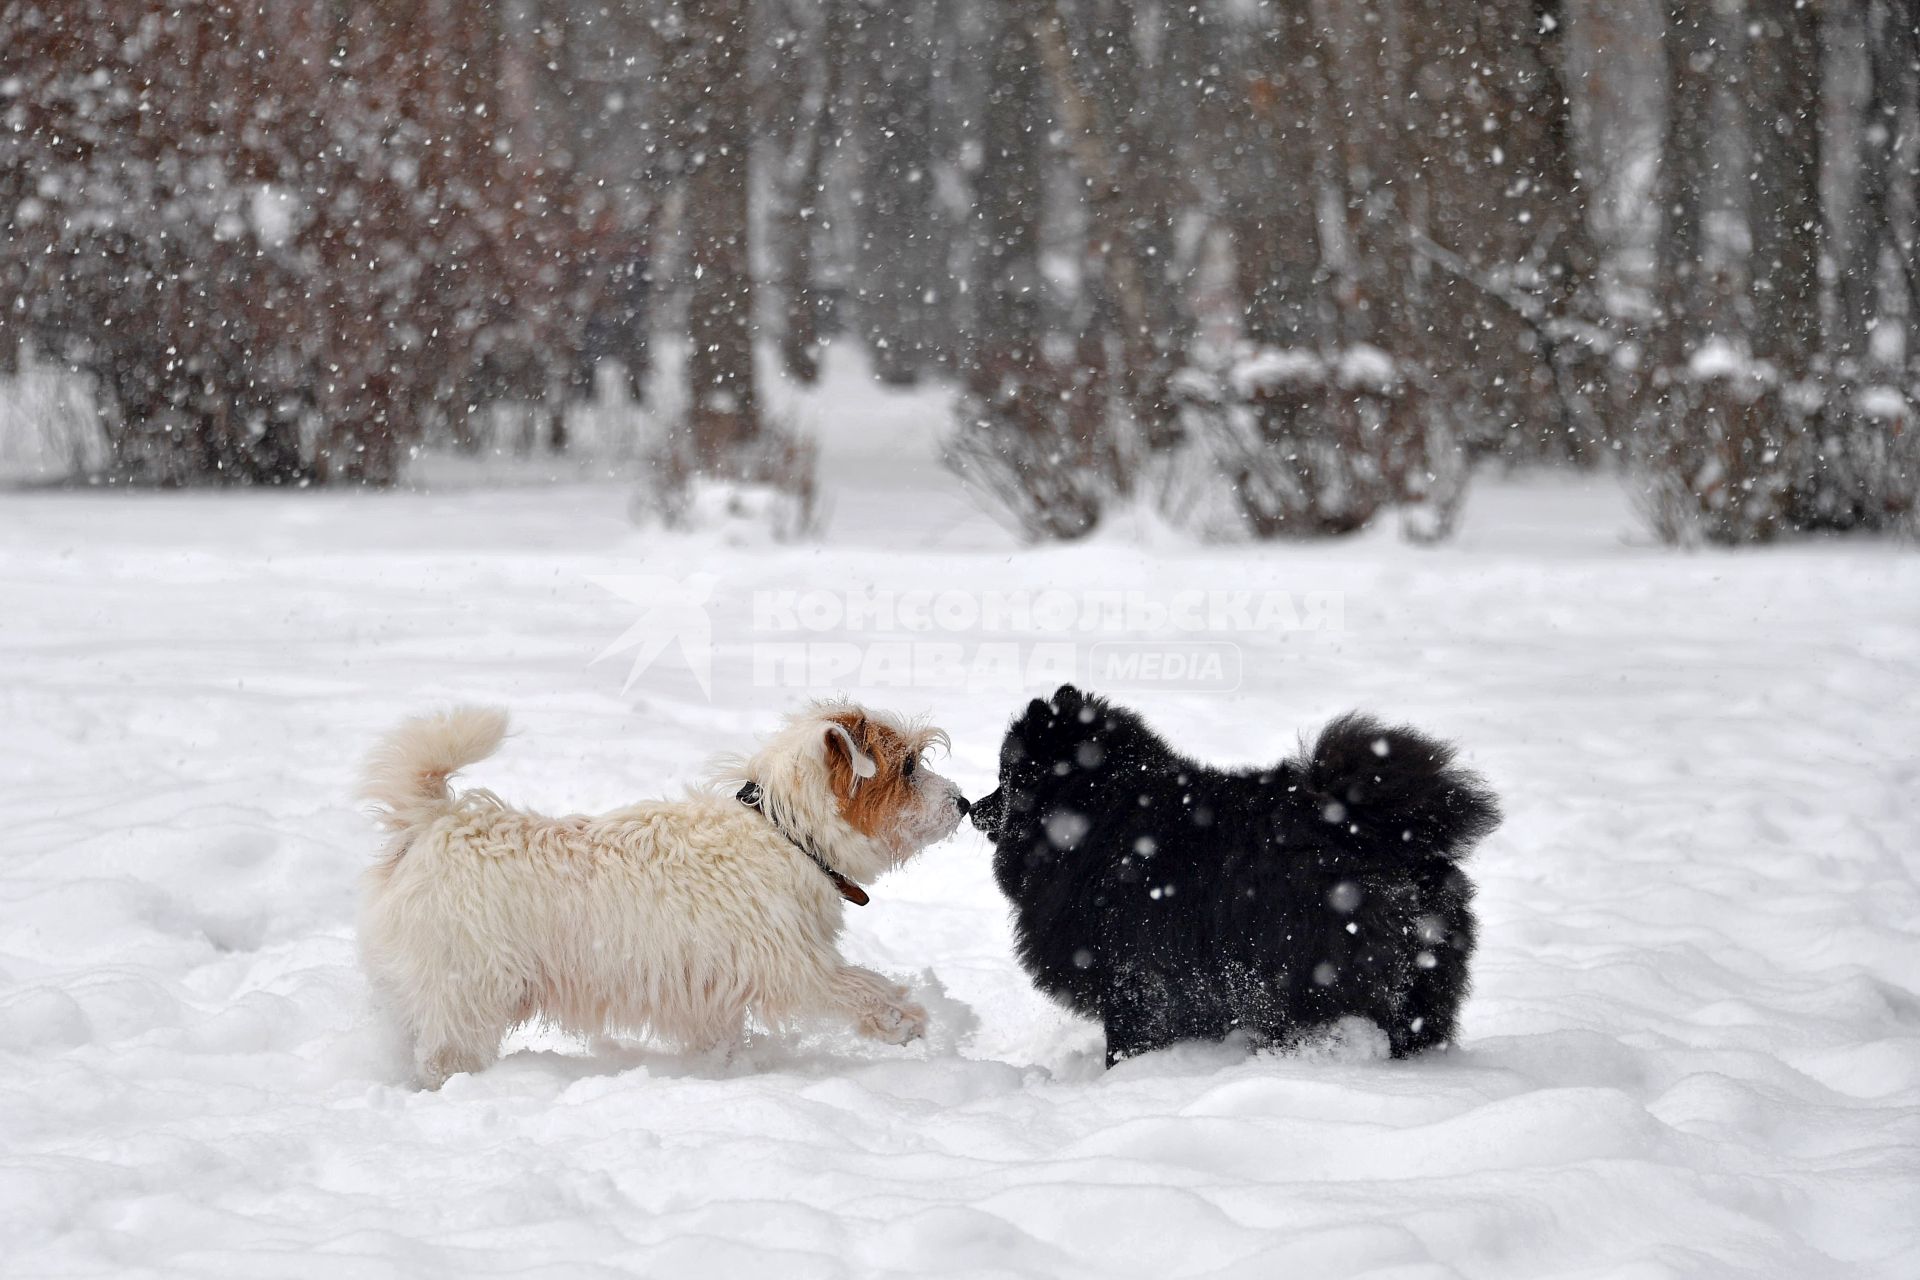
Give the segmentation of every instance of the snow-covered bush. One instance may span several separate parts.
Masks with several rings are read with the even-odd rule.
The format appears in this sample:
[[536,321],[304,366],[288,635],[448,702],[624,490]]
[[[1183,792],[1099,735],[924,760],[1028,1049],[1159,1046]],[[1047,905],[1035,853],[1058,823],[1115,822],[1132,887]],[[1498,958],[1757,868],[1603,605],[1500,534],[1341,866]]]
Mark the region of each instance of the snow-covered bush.
[[1009,429],[1004,422],[979,418],[972,427],[961,430],[946,446],[945,461],[981,503],[1029,541],[1072,541],[1093,532],[1111,495],[1100,477],[1091,469],[1077,463],[1063,441]]
[[1892,386],[1875,383],[1835,387],[1805,429],[1791,502],[1791,521],[1800,529],[1864,530],[1913,529],[1920,512],[1920,414],[1913,403]]
[[1232,363],[1219,389],[1211,397],[1192,399],[1200,437],[1215,460],[1217,473],[1237,502],[1249,533],[1256,538],[1347,533],[1364,526],[1390,497],[1381,458],[1368,445],[1384,425],[1393,402],[1394,379],[1391,361],[1374,350],[1344,369],[1312,352],[1269,348],[1255,351]]
[[1920,501],[1920,442],[1915,439],[1913,407],[1895,389],[1881,385],[1857,386],[1812,379],[1790,380],[1768,362],[1753,359],[1731,343],[1716,338],[1698,347],[1683,370],[1662,370],[1647,391],[1633,440],[1641,508],[1651,527],[1666,542],[1706,541],[1725,544],[1766,542],[1792,530],[1891,530],[1909,524]]
[[817,484],[818,445],[794,427],[763,422],[759,436],[720,459],[702,459],[697,452],[695,434],[685,423],[668,430],[642,457],[641,478],[630,508],[635,522],[678,531],[716,533],[729,543],[786,542],[808,537],[819,530],[823,515]]
[[1211,369],[1195,363],[1167,384],[1178,413],[1179,432],[1150,449],[1118,400],[1088,400],[1105,407],[1106,419],[1088,418],[1084,388],[1070,381],[1062,393],[1021,383],[999,400],[964,399],[960,427],[947,444],[946,460],[987,508],[1030,541],[1071,540],[1092,531],[1109,507],[1130,502],[1152,505],[1166,522],[1205,539],[1319,537],[1356,532],[1388,509],[1399,511],[1405,536],[1420,542],[1449,535],[1467,490],[1468,458],[1446,404],[1380,349],[1359,344],[1334,353],[1248,346]]
[[1714,341],[1695,351],[1684,369],[1657,370],[1634,439],[1642,512],[1663,541],[1682,542],[1698,539],[1724,543],[1767,541],[1787,527],[1797,425],[1786,412],[1782,382],[1770,366],[1746,359],[1725,341]]
[[980,388],[962,396],[957,413],[959,425],[946,443],[943,459],[981,505],[1029,541],[1070,541],[1086,536],[1098,526],[1105,507],[1128,486],[1130,475],[1118,451],[1119,429],[1105,417],[1111,411],[1101,388],[1074,385],[1049,363],[1035,358],[1027,368],[975,380]]
[[[1193,445],[1209,460],[1208,472],[1239,516],[1245,534],[1256,539],[1336,535],[1358,531],[1388,507],[1400,508],[1408,537],[1427,542],[1449,534],[1466,489],[1467,459],[1440,404],[1386,353],[1367,345],[1332,353],[1267,347],[1245,348],[1219,373],[1187,369],[1175,384]],[[1167,515],[1177,521],[1194,506],[1190,493]]]
[[97,471],[108,463],[98,410],[86,381],[61,368],[34,361],[29,353],[10,376],[0,371],[0,480],[54,481]]

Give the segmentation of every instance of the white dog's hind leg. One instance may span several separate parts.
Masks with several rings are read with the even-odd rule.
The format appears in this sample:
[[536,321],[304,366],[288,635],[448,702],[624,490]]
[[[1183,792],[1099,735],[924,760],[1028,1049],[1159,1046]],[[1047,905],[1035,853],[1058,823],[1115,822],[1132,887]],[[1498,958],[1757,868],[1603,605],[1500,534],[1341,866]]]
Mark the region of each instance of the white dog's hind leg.
[[742,1003],[718,1006],[707,1010],[696,1026],[689,1027],[680,1038],[685,1049],[692,1053],[718,1057],[724,1062],[730,1062],[735,1051],[745,1041],[747,1005]]
[[477,1073],[493,1063],[498,1053],[498,1039],[489,1047],[476,1042],[447,1041],[436,1044],[423,1040],[416,1048],[415,1078],[422,1088],[430,1091],[437,1090],[453,1075],[464,1073]]
[[480,1072],[497,1060],[502,1039],[513,1026],[526,1019],[531,1011],[525,985],[502,974],[469,975],[462,981],[447,980],[413,992],[407,1019],[413,1037],[416,1078],[423,1088],[436,1091],[452,1074]]
[[907,999],[907,990],[870,971],[844,964],[834,973],[829,987],[834,1005],[851,1021],[860,1034],[889,1044],[902,1045],[924,1036],[927,1029],[927,1014],[923,1008]]

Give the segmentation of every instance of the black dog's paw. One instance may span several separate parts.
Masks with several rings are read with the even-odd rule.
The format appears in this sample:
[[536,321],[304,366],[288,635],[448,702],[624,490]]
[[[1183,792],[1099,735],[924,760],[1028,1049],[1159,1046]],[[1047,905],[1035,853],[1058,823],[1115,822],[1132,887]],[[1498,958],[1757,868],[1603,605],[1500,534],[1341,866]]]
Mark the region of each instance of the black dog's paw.
[[1105,1067],[1110,1069],[1120,1062],[1166,1046],[1171,1041],[1157,1040],[1129,1021],[1109,1013],[1103,1018],[1105,1043]]
[[1048,698],[1035,698],[1030,701],[1021,722],[1025,727],[1035,730],[1047,728],[1068,721],[1080,712],[1086,697],[1071,683],[1062,685]]

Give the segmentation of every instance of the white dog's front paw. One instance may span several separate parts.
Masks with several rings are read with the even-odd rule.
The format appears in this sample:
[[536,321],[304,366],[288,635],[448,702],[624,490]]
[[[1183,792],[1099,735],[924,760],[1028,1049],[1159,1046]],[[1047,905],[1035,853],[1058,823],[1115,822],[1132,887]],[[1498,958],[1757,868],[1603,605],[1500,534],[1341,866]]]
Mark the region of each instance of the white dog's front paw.
[[871,1037],[893,1045],[905,1045],[926,1035],[929,1016],[921,1006],[910,1001],[883,1007],[867,1017],[862,1030]]

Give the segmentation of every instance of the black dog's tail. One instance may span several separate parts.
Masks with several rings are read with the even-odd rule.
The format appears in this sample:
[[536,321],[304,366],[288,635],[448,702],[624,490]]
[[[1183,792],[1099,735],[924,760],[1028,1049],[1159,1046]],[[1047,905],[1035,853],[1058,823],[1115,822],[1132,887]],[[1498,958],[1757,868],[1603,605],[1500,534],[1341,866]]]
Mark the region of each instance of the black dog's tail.
[[1322,819],[1339,830],[1331,843],[1362,863],[1403,863],[1415,857],[1432,856],[1456,862],[1499,825],[1501,816],[1495,794],[1477,774],[1454,763],[1453,748],[1404,726],[1387,726],[1369,716],[1352,712],[1327,724],[1299,766],[1310,800],[1318,805]]

